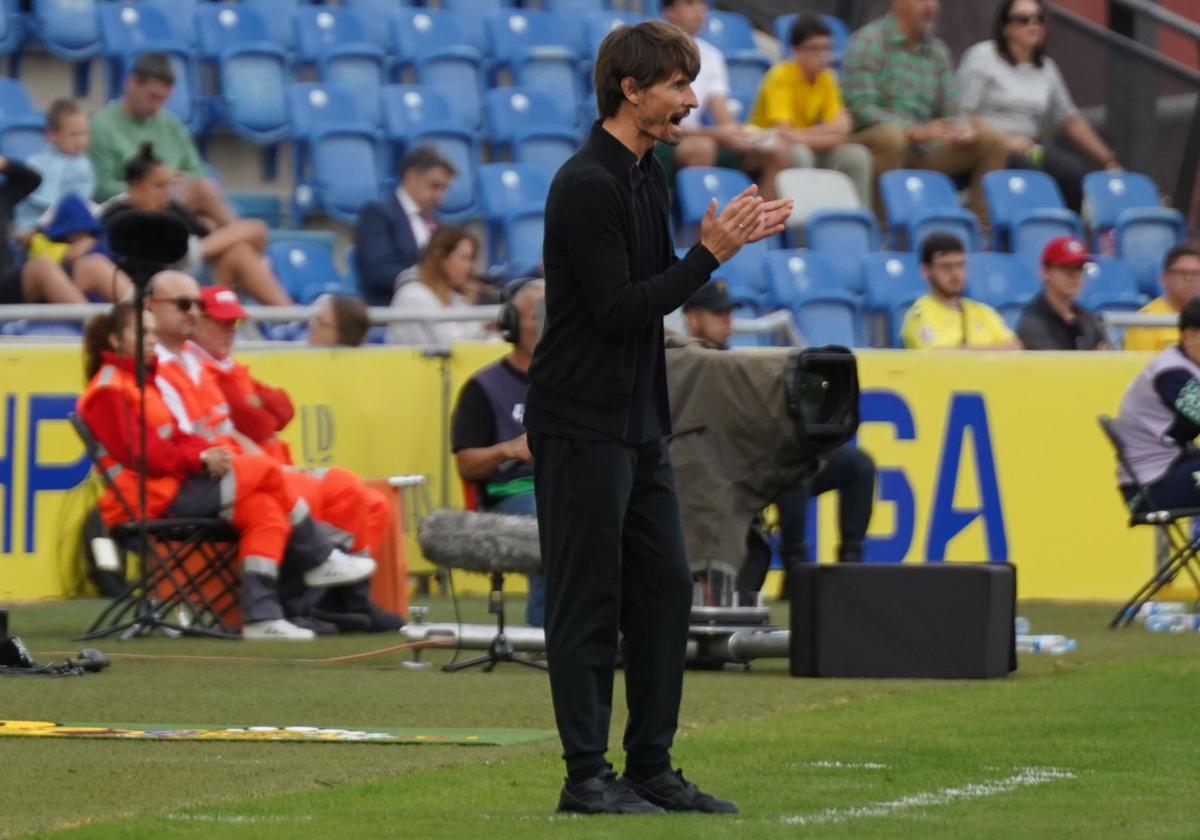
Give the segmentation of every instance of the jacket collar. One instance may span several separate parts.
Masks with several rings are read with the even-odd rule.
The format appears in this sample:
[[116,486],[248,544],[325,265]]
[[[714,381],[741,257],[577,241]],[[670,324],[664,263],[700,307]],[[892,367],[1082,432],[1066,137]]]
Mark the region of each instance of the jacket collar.
[[647,153],[640,162],[630,150],[613,135],[602,127],[601,123],[598,119],[593,125],[585,146],[608,171],[619,181],[636,188],[648,174],[648,168],[653,162],[651,153]]
[[[109,350],[102,351],[101,360],[104,365],[110,365],[122,371],[130,373],[136,373],[134,356],[121,355]],[[147,363],[146,368],[147,374],[153,375],[157,366],[157,358],[152,358]]]

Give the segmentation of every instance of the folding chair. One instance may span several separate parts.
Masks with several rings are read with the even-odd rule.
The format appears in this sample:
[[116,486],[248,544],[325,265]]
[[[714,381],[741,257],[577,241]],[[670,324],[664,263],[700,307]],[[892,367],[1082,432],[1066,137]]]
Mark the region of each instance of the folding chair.
[[107,605],[91,625],[77,640],[89,640],[119,633],[122,641],[160,628],[169,633],[220,638],[240,638],[240,634],[228,623],[227,616],[237,607],[240,588],[236,556],[237,534],[226,522],[215,518],[163,518],[138,522],[134,505],[121,495],[100,461],[102,450],[80,417],[75,412],[68,417],[106,488],[114,494],[129,520],[110,529],[113,538],[122,551],[138,553],[142,559],[134,580]]
[[1098,422],[1114,448],[1119,465],[1132,482],[1134,492],[1127,502],[1130,513],[1129,526],[1151,525],[1157,528],[1167,547],[1166,560],[1159,563],[1155,572],[1115,614],[1109,624],[1110,629],[1128,625],[1134,621],[1142,605],[1148,602],[1166,585],[1174,580],[1184,570],[1194,583],[1200,601],[1200,534],[1191,535],[1184,521],[1200,515],[1200,508],[1158,509],[1149,489],[1138,483],[1127,459],[1124,448],[1113,419],[1107,416],[1099,416]]

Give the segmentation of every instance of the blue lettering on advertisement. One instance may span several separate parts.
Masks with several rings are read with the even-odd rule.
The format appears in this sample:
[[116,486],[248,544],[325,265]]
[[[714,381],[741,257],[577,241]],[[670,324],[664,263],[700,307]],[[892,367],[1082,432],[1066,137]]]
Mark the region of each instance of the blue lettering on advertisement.
[[[71,462],[44,464],[37,462],[39,432],[44,424],[58,422],[67,423],[71,412],[75,410],[77,395],[31,395],[29,402],[26,455],[27,459],[25,505],[25,552],[35,554],[36,520],[36,497],[39,492],[71,490],[86,479],[91,466],[86,451],[80,443],[80,457]],[[6,548],[7,552],[7,535],[11,532],[6,528]]]
[[14,449],[16,396],[6,394],[5,403],[5,427],[3,453],[0,457],[0,485],[3,489],[4,496],[3,519],[3,535],[2,550],[4,554],[10,554],[12,550],[12,513],[14,493],[14,473],[15,453]]
[[[953,393],[950,398],[935,479],[926,550],[924,559],[933,562],[945,561],[948,544],[976,519],[984,520],[988,562],[1006,562],[1008,558],[1007,534],[985,399],[978,393]],[[876,506],[890,505],[892,509],[893,532],[884,536],[868,536],[865,548],[866,561],[877,563],[898,563],[903,561],[913,547],[918,515],[915,490],[904,469],[880,464],[877,469]],[[903,395],[891,390],[863,390],[860,402],[861,425],[874,423],[890,426],[896,441],[917,441],[917,431],[913,412]],[[977,482],[978,507],[958,508],[954,506],[964,446],[969,433],[973,444],[974,469],[968,472],[968,479]],[[817,520],[814,499],[807,522],[809,545],[818,545]]]

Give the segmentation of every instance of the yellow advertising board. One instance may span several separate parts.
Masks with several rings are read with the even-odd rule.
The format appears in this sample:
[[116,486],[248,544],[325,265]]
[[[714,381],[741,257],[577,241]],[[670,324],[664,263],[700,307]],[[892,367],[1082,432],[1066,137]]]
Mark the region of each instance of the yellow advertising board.
[[[1128,530],[1113,478],[1113,457],[1095,422],[1097,414],[1114,412],[1125,386],[1149,357],[1141,354],[929,354],[879,351],[859,354],[863,423],[858,441],[876,460],[880,476],[867,556],[877,562],[973,562],[1009,560],[1017,565],[1021,597],[1114,600],[1127,596],[1152,570],[1152,534]],[[297,460],[310,467],[338,463],[365,475],[425,474],[431,505],[460,504],[461,491],[448,454],[446,417],[461,384],[472,372],[505,352],[498,344],[458,345],[448,359],[400,348],[254,351],[243,354],[258,377],[288,389],[298,413],[285,435]],[[66,420],[82,384],[80,355],[75,348],[0,346],[0,511],[0,601],[62,596],[77,590],[81,576],[78,554],[79,523],[91,500],[85,455]],[[831,559],[837,539],[834,498],[821,498],[813,542],[822,561]],[[410,550],[410,566],[424,569],[423,562]]]

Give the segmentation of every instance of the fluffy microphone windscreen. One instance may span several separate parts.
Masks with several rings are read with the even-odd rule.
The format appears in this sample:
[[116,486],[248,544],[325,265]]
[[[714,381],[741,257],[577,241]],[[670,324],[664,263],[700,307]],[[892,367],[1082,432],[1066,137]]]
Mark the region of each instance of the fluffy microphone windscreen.
[[531,573],[539,571],[541,566],[537,521],[533,516],[518,516],[448,509],[440,509],[427,516],[420,525],[418,539],[425,556],[436,565],[473,571]]
[[187,255],[189,234],[185,224],[177,217],[169,213],[135,210],[128,210],[117,215],[107,227],[109,247],[118,257],[166,266],[178,262]]

